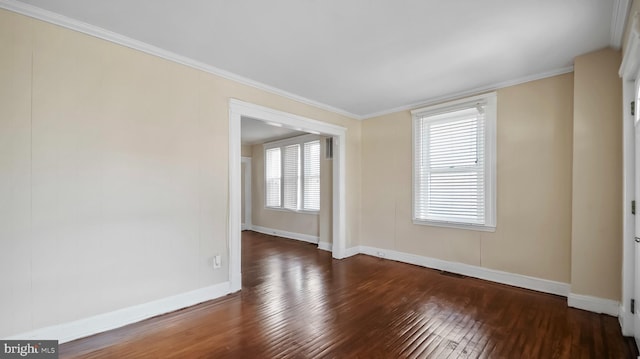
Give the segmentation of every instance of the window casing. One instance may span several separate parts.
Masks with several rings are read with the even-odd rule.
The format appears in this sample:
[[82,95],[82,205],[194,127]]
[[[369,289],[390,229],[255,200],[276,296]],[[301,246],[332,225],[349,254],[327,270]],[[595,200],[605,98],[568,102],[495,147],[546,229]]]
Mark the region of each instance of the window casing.
[[317,135],[304,135],[298,137],[265,144],[265,207],[273,209],[281,209],[294,211],[315,212],[320,211],[320,142]]
[[495,92],[412,111],[414,148],[413,149],[414,166],[413,173],[413,222],[419,224],[491,231],[495,230],[496,222],[496,107],[497,101]]

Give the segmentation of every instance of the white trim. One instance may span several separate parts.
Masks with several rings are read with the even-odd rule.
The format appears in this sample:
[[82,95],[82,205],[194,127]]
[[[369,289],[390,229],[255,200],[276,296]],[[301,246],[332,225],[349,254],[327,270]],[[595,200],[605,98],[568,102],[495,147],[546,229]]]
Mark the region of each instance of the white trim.
[[[494,232],[497,224],[497,207],[496,183],[497,161],[497,92],[492,92],[416,109],[411,111],[412,119],[412,218],[413,224],[492,232]],[[450,221],[446,217],[445,220],[416,218],[417,181],[416,183],[417,169],[416,152],[418,141],[423,141],[416,132],[416,124],[422,121],[433,123],[435,117],[441,115],[442,119],[436,121],[445,121],[448,112],[484,104],[485,115],[484,164],[484,194],[485,198],[484,217],[484,223],[480,224],[465,223]]]
[[477,266],[443,260],[397,251],[366,246],[358,246],[359,253],[363,254],[397,261],[429,268],[455,273],[522,288],[563,296],[567,296],[569,292],[569,284],[565,283],[496,270]]
[[337,155],[333,162],[333,231],[332,256],[337,259],[344,258],[346,240],[346,128],[297,115],[276,110],[230,98],[229,103],[229,184],[229,219],[230,274],[233,289],[234,282],[239,290],[241,282],[240,251],[240,210],[238,204],[240,200],[238,188],[240,172],[239,168],[241,140],[240,135],[240,127],[242,115],[266,122],[276,123],[286,128],[332,136],[334,140],[334,151]]
[[626,20],[630,5],[630,0],[614,0],[611,23],[610,36],[610,46],[616,49],[620,49],[621,45],[625,28]]
[[475,88],[428,99],[420,102],[363,115],[358,115],[345,110],[291,93],[241,76],[189,58],[119,34],[105,29],[15,0],[0,0],[0,7],[7,10],[60,26],[140,51],[193,68],[271,93],[299,102],[355,119],[362,120],[440,102],[481,92],[488,91],[567,73],[573,71],[573,66],[562,68],[520,78]]
[[318,249],[331,252],[332,243],[330,242],[324,242],[320,241],[319,243],[318,241]]
[[623,336],[634,336],[634,331],[633,314],[627,311],[623,304],[620,304],[619,309],[619,314],[618,316],[619,322]]
[[229,281],[218,284],[134,306],[129,307],[75,321],[43,328],[28,332],[4,338],[8,340],[48,339],[57,340],[62,343],[85,337],[117,328],[134,323],[156,316],[171,312],[224,296],[231,293]]
[[292,129],[303,132],[307,132],[317,134],[326,134],[334,136],[338,136],[346,132],[346,128],[326,122],[315,120],[302,116],[277,110],[232,98],[229,101],[230,108],[242,112],[242,116],[250,117],[253,119],[267,122],[272,125],[277,123],[281,127]]
[[360,246],[348,249],[358,253],[367,255],[440,270],[464,275],[513,286],[567,297],[568,306],[593,312],[606,314],[618,317],[620,304],[618,301],[570,293],[570,285],[565,283],[496,270],[482,267],[421,256],[397,251],[366,246]]
[[619,311],[619,307],[620,303],[617,301],[573,293],[569,293],[567,299],[568,306],[574,308],[580,309],[592,312],[605,314],[618,317]]
[[241,162],[245,164],[245,176],[244,180],[245,188],[243,188],[245,201],[244,202],[245,216],[245,223],[242,223],[242,230],[248,230],[252,228],[252,157],[241,157]]
[[462,223],[439,221],[427,220],[413,219],[413,224],[448,228],[454,228],[458,229],[478,231],[489,232],[496,232],[496,226],[490,226],[478,225]]
[[229,110],[229,162],[228,166],[229,173],[228,204],[228,217],[227,234],[229,250],[229,280],[233,291],[239,291],[242,285],[241,274],[241,208],[240,204],[241,200],[241,178],[241,170],[240,166],[241,162],[241,113],[236,111],[230,105]]
[[285,238],[306,242],[315,244],[319,244],[319,236],[315,236],[306,234],[292,232],[276,229],[254,225],[252,227],[252,231],[269,235],[272,235]]
[[333,258],[340,259],[345,257],[346,245],[346,161],[346,133],[333,137],[334,154],[332,171],[333,171],[332,185],[333,191],[332,206],[332,221],[333,225],[332,232],[332,252]]
[[635,275],[635,215],[631,214],[630,206],[635,197],[635,137],[634,118],[630,114],[630,109],[629,105],[635,96],[635,81],[623,80],[623,93],[622,108],[623,114],[622,118],[623,160],[623,189],[622,198],[623,230],[621,239],[622,243],[622,299],[620,314],[621,327],[625,335],[633,336],[633,314],[626,310],[625,306],[629,304],[634,295],[635,287],[634,281]]
[[640,50],[640,26],[639,15],[636,11],[631,18],[631,24],[628,38],[619,72],[619,76],[625,80],[634,81],[637,74],[640,63],[640,56],[637,55]]
[[286,208],[278,207],[267,207],[266,204],[263,208],[266,210],[282,212],[295,213],[302,214],[315,215],[319,215],[320,211],[310,210],[295,210]]
[[356,247],[351,247],[346,249],[344,253],[344,258],[346,258],[354,256],[361,253],[361,247],[359,246],[354,246]]
[[7,10],[60,26],[108,41],[174,62],[212,74],[249,86],[299,102],[355,119],[363,119],[359,116],[341,109],[285,91],[277,88],[195,60],[149,44],[141,41],[136,40],[114,32],[31,5],[15,0],[0,0],[0,7]]
[[541,73],[501,82],[474,88],[469,90],[465,90],[441,96],[434,97],[410,104],[381,111],[367,114],[360,117],[365,120],[393,113],[412,110],[417,108],[430,106],[444,102],[451,101],[481,93],[495,91],[504,88],[551,77],[573,72],[574,68],[573,66],[569,66]]
[[638,16],[636,12],[630,19],[631,25],[619,73],[623,83],[622,116],[620,120],[624,123],[622,127],[623,149],[623,177],[622,210],[623,216],[622,249],[622,296],[619,311],[619,317],[622,333],[628,336],[635,336],[634,316],[627,308],[635,294],[635,263],[636,259],[635,248],[635,217],[630,210],[630,204],[635,198],[635,118],[631,116],[629,104],[636,99],[636,80],[640,66],[640,37]]
[[486,122],[486,141],[489,143],[485,145],[485,153],[487,165],[485,175],[487,177],[485,185],[486,187],[486,196],[488,199],[488,207],[487,212],[490,217],[487,221],[490,225],[486,226],[495,228],[497,225],[497,142],[497,118],[498,100],[497,93],[486,94],[488,97],[485,118]]
[[295,101],[358,120],[362,120],[423,106],[493,90],[567,73],[573,72],[573,66],[565,67],[519,78],[487,85],[431,98],[415,103],[363,115],[358,115],[342,109],[282,90],[277,88],[195,60],[123,35],[25,3],[15,0],[0,0],[0,8],[4,9],[95,37],[168,60],[252,87],[290,99]]
[[459,108],[468,108],[469,106],[480,105],[489,105],[490,100],[497,97],[496,91],[484,94],[453,100],[438,104],[415,109],[410,111],[412,115],[423,116],[430,116],[438,114],[442,111],[444,112]]
[[306,142],[310,142],[318,140],[319,142],[319,136],[315,134],[304,134],[306,135],[301,135],[280,140],[269,142],[263,144],[263,149],[265,150],[273,148],[286,146],[296,144],[303,144]]

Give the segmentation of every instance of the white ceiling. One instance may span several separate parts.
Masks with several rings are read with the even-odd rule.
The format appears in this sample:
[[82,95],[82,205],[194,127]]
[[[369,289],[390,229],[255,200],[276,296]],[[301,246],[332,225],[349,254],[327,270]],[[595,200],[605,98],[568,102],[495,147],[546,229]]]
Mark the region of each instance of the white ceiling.
[[[575,56],[612,45],[617,47],[629,0],[546,0],[524,1],[500,0],[410,1],[378,0],[182,0],[20,0],[26,3],[129,37],[247,79],[258,86],[361,118],[510,83],[552,74],[570,71]],[[0,0],[0,4],[19,3],[14,0]]]
[[271,125],[268,124],[263,121],[253,119],[245,117],[241,117],[241,143],[244,145],[250,145],[269,142],[305,134],[304,132],[297,131],[279,126]]

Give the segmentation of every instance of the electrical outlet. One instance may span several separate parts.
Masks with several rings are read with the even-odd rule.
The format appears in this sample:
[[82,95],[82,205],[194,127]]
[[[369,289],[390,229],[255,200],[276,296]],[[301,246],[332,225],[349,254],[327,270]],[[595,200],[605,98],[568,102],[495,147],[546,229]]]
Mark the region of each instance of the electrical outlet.
[[218,269],[221,268],[221,256],[219,254],[215,254],[213,258],[213,267],[214,269]]

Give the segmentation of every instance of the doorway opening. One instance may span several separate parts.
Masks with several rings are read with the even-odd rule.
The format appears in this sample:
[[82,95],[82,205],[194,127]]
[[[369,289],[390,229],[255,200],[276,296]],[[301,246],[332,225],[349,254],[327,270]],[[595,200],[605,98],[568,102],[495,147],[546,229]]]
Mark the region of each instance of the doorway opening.
[[623,199],[622,274],[622,302],[620,306],[619,317],[623,336],[635,336],[636,344],[640,347],[640,311],[637,304],[640,297],[640,215],[637,204],[640,197],[640,117],[638,104],[640,97],[640,32],[637,15],[633,20],[619,73],[623,83],[623,108],[622,112],[623,130]]
[[229,101],[229,213],[228,228],[229,250],[229,274],[232,293],[241,289],[241,227],[242,217],[241,198],[242,194],[241,181],[242,170],[241,153],[241,122],[243,117],[261,121],[269,125],[280,127],[296,131],[331,137],[333,141],[332,184],[333,191],[332,198],[332,241],[331,250],[333,258],[340,259],[345,257],[346,237],[346,202],[345,198],[346,176],[345,166],[346,132],[345,128],[338,126],[234,99]]

